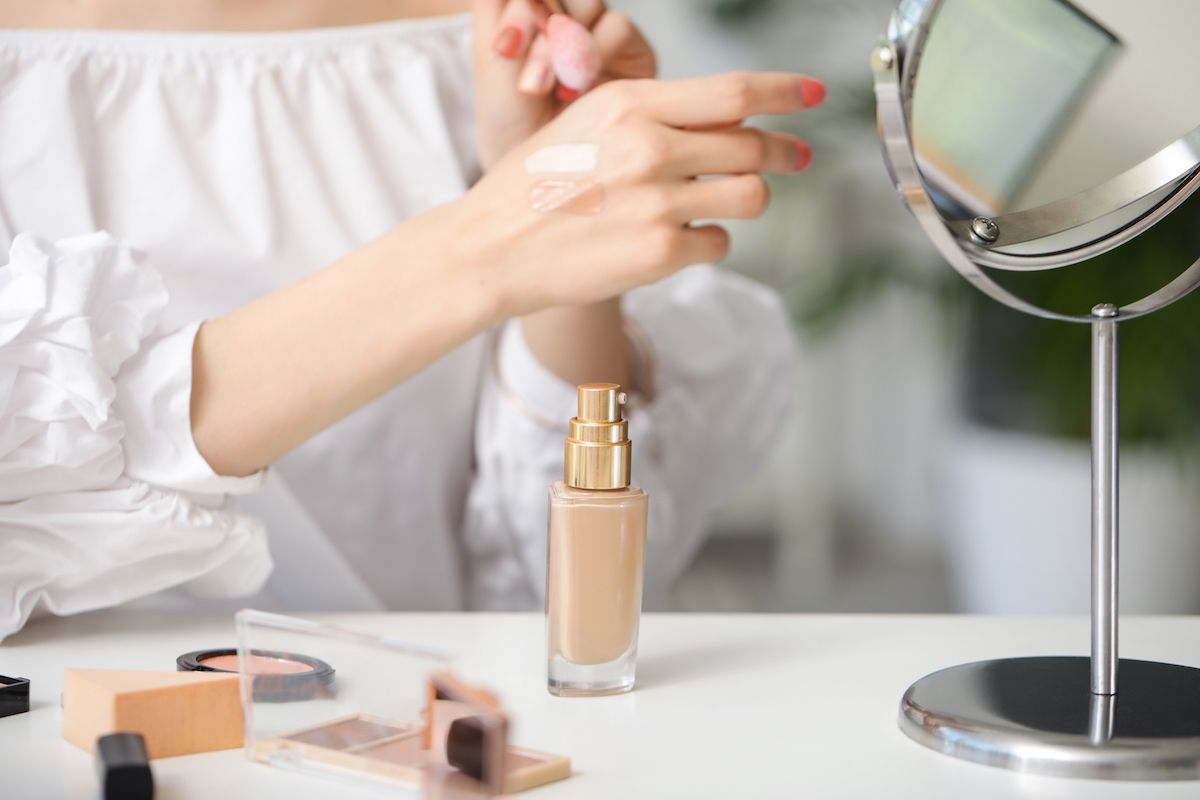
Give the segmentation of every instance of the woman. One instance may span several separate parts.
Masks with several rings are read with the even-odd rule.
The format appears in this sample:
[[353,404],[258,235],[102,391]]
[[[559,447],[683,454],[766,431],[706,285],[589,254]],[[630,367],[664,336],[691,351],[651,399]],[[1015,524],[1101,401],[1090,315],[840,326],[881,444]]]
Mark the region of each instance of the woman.
[[[137,600],[157,608],[202,597],[259,595],[244,603],[291,608],[529,608],[544,591],[545,488],[561,471],[562,437],[578,381],[609,380],[631,387],[636,480],[652,494],[647,593],[654,604],[691,558],[709,513],[756,463],[780,420],[787,393],[788,331],[778,300],[763,288],[696,262],[720,261],[729,246],[725,231],[695,220],[755,217],[768,202],[760,172],[799,172],[809,161],[804,142],[739,125],[748,115],[800,111],[824,96],[818,81],[786,74],[729,75],[675,82],[615,79],[652,77],[654,56],[630,22],[595,0],[568,4],[570,13],[591,29],[602,61],[602,84],[581,97],[556,86],[540,24],[547,11],[532,0],[477,0],[471,10],[456,0],[309,0],[40,3],[0,0],[0,241],[10,252],[0,289],[0,637],[19,628],[35,609],[64,614]],[[529,157],[561,144],[593,147],[602,200],[594,214],[532,208]]]

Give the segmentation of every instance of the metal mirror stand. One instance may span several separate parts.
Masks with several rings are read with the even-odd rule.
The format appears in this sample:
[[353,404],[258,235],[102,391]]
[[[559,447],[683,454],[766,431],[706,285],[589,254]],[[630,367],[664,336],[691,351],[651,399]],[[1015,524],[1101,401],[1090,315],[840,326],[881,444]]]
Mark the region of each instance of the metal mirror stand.
[[[1103,239],[1079,243],[1073,250],[1030,257],[1028,267],[1017,264],[1023,258],[988,250],[1006,229],[1006,218],[973,220],[968,241],[959,238],[942,218],[926,190],[911,147],[905,99],[911,98],[911,84],[904,79],[903,57],[923,39],[935,2],[931,2],[919,24],[880,43],[873,53],[880,137],[892,180],[922,228],[953,267],[985,294],[1011,307],[1042,318],[1090,324],[1092,333],[1091,657],[1009,658],[950,667],[920,679],[905,693],[900,710],[900,727],[907,735],[926,746],[960,758],[1026,772],[1073,777],[1149,780],[1200,779],[1200,669],[1163,663],[1118,659],[1118,323],[1144,315],[1175,301],[1200,285],[1200,258],[1160,290],[1128,306],[1098,305],[1088,315],[1072,316],[1037,307],[1004,289],[982,270],[979,263],[1036,269],[1076,262],[1130,239],[1170,212],[1200,184],[1200,172],[1194,159],[1184,175],[1178,173],[1179,158],[1163,159],[1166,151],[1178,156],[1179,147],[1170,148],[1096,190],[1043,207],[1058,212],[1075,204],[1067,218],[1081,220],[1087,203],[1100,197],[1112,198],[1115,187],[1128,187],[1130,174],[1143,181],[1154,166],[1172,162],[1160,185],[1160,201]],[[1037,220],[1037,209],[1019,213],[1023,221]],[[1057,212],[1046,219],[1064,219]]]

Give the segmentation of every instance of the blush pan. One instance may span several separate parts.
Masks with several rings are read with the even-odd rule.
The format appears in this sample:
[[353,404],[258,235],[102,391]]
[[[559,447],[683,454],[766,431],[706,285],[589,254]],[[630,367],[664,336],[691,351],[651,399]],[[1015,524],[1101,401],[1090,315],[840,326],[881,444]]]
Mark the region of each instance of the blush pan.
[[[266,702],[289,702],[330,696],[335,673],[333,667],[326,662],[309,656],[279,651],[254,650],[247,657],[247,673],[253,676],[253,699]],[[240,663],[237,648],[189,651],[176,659],[177,671],[219,672],[236,674],[240,672]]]
[[[293,660],[283,657],[253,655],[249,657],[248,672],[255,675],[266,674],[271,675],[294,674],[308,672],[314,669],[309,665],[297,660]],[[219,671],[240,672],[239,656],[234,654],[213,655],[200,659],[199,664],[208,670]]]

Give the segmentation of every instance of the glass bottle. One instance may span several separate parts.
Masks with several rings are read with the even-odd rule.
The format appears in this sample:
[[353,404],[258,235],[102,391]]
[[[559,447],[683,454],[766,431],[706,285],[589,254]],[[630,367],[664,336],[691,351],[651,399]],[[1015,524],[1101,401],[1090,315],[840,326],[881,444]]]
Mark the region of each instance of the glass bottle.
[[553,483],[550,493],[547,593],[548,687],[551,693],[564,696],[587,696],[628,692],[634,687],[638,631],[641,607],[648,504],[646,493],[630,484],[631,445],[622,411],[625,396],[616,384],[598,383],[579,385],[578,415],[570,421],[563,480]]

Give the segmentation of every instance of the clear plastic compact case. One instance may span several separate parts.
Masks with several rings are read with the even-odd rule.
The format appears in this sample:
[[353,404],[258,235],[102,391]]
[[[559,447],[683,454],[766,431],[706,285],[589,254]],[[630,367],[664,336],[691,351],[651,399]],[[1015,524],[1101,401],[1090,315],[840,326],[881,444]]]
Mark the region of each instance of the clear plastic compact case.
[[391,783],[411,790],[411,795],[432,798],[490,797],[516,792],[569,776],[568,758],[508,745],[509,718],[497,698],[486,690],[470,685],[449,670],[448,654],[385,636],[362,633],[307,620],[245,609],[236,615],[247,758],[282,768]]

